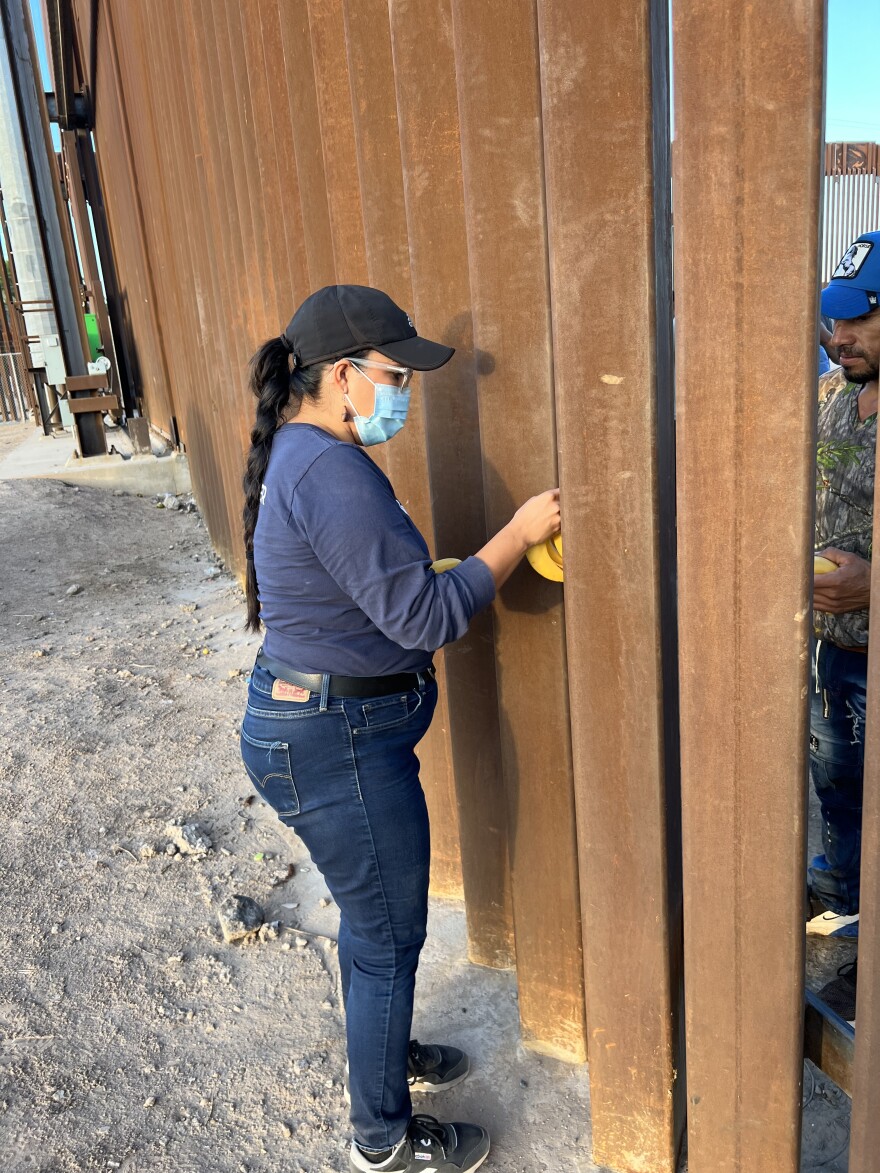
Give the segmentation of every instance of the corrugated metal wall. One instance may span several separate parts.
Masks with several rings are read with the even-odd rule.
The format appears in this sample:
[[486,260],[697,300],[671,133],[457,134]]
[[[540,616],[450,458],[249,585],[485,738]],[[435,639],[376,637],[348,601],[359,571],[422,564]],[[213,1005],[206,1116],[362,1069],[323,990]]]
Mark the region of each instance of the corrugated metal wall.
[[[443,661],[443,701],[422,758],[435,839],[435,890],[466,897],[471,957],[482,964],[517,966],[523,1036],[530,1045],[574,1061],[589,1055],[595,1160],[621,1169],[672,1172],[683,1121],[682,895],[675,575],[675,433],[673,384],[667,0],[106,0],[73,0],[83,78],[94,77],[97,156],[143,402],[152,421],[186,441],[197,495],[218,550],[241,570],[240,481],[252,410],[243,388],[246,359],[310,291],[333,281],[377,284],[412,311],[420,331],[459,348],[451,365],[423,378],[406,430],[378,456],[438,556],[472,553],[528,494],[562,483],[566,592],[523,567]],[[738,469],[761,475],[760,386],[738,398],[759,326],[775,325],[778,366],[809,378],[816,349],[808,314],[817,276],[822,0],[768,0],[759,21],[748,6],[673,0],[681,87],[677,89],[679,338],[685,342],[678,405],[687,438],[677,510],[687,546],[682,575],[687,895],[692,942],[688,1049],[695,1056],[693,1173],[795,1173],[798,1122],[797,823],[805,782],[800,695],[808,549],[803,497],[811,459],[804,411],[793,428],[773,416],[773,459],[788,471],[750,507]],[[763,960],[743,939],[744,849],[765,824],[759,789],[773,775],[779,819],[760,894],[778,887],[778,1002],[762,1000]],[[772,720],[748,708],[749,655],[770,656],[779,633],[787,653],[772,679],[792,710]],[[763,524],[779,538],[779,572],[756,579],[736,573],[744,536]],[[773,287],[762,276],[758,243],[774,194],[789,238],[779,244]],[[744,731],[761,718],[762,773],[744,772]],[[774,617],[754,628],[765,640],[742,637],[742,608]],[[716,568],[726,575],[717,608],[711,602]],[[804,71],[784,69],[794,42]],[[803,301],[772,294],[803,286]]]
[[880,230],[880,143],[828,143],[825,147],[825,160],[823,244],[821,275],[823,284],[828,282],[842,255],[852,242],[864,232]]

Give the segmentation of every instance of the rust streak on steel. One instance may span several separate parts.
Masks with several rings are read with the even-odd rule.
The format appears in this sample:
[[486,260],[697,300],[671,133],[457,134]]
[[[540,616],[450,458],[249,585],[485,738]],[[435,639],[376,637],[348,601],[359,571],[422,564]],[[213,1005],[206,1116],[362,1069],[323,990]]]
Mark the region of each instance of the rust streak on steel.
[[[122,312],[133,362],[135,384],[143,395],[151,418],[165,430],[173,410],[170,400],[169,375],[162,336],[153,269],[154,259],[149,256],[140,182],[128,105],[132,83],[129,75],[129,89],[124,89],[114,28],[114,3],[101,7],[97,35],[103,67],[98,73],[99,101],[104,117],[94,131],[99,153],[99,168],[116,255],[125,258],[125,271],[122,275]],[[112,160],[114,175],[108,182],[107,166]]]
[[266,130],[257,136],[261,163],[267,174],[267,201],[271,201],[269,222],[284,236],[284,247],[276,272],[276,279],[279,283],[279,329],[285,325],[295,309],[310,291],[306,279],[306,264],[299,187],[294,148],[280,17],[276,0],[262,0],[255,12],[249,9],[248,22],[256,23],[259,14],[259,37],[262,56],[249,62],[249,71],[261,72],[266,91],[266,108],[256,111],[257,124]]
[[[173,217],[174,251],[178,267],[178,281],[184,285],[187,272],[192,293],[180,315],[183,334],[174,350],[179,382],[186,387],[201,386],[201,394],[181,397],[180,410],[184,434],[191,439],[188,446],[200,484],[210,484],[217,477],[218,487],[211,494],[220,496],[224,485],[237,486],[241,476],[241,459],[228,435],[234,435],[239,416],[216,356],[227,353],[231,340],[224,326],[221,292],[226,250],[215,250],[211,243],[220,236],[210,223],[215,204],[209,193],[204,163],[207,152],[201,138],[202,124],[195,95],[196,75],[186,51],[187,33],[184,7],[169,4],[166,13],[153,9],[153,42],[162,45],[161,59],[170,74],[162,88],[171,107],[167,115],[167,125],[176,124],[176,132],[167,136],[162,167],[173,181],[171,200],[179,212]],[[237,518],[212,518],[212,536],[222,550],[235,550],[241,543]],[[206,459],[201,449],[218,453],[219,460]]]
[[689,1167],[692,1173],[794,1173],[799,1167],[803,1024],[806,741],[816,394],[817,310],[824,29],[822,0],[769,0],[759,8],[712,0],[699,5],[673,0],[676,116],[675,195],[679,592]]
[[[196,24],[192,3],[171,9],[169,56],[179,55],[176,75],[185,85],[179,108],[188,112],[189,141],[179,149],[192,164],[181,198],[195,207],[195,216],[189,220],[182,248],[193,247],[191,278],[199,320],[193,325],[200,338],[191,340],[189,348],[200,368],[189,377],[202,385],[201,395],[188,394],[183,408],[187,427],[210,437],[207,450],[223,455],[213,463],[196,453],[197,443],[190,445],[194,465],[199,464],[196,482],[206,498],[237,502],[246,434],[243,427],[243,351],[248,337],[241,326],[243,311],[237,260],[241,234],[234,230],[221,151],[214,138],[218,131],[212,113],[211,71],[208,65],[208,47]],[[240,555],[241,542],[239,517],[227,507],[225,557]],[[219,530],[219,523],[211,517],[212,535]],[[214,249],[213,241],[224,240],[224,248]],[[186,192],[198,193],[198,201],[186,198]]]
[[[363,219],[365,260],[368,283],[384,290],[400,305],[412,311],[413,300],[387,0],[353,0],[344,4],[343,11],[352,103],[354,139]],[[463,887],[459,816],[452,757],[448,686],[444,653],[434,658],[438,669],[439,703],[430,730],[419,748],[422,779],[432,824],[431,886],[434,893],[471,899]],[[434,519],[427,471],[428,453],[424,413],[423,376],[416,377],[406,428],[386,447],[386,470],[403,505],[433,548]],[[466,822],[474,822],[467,811]]]
[[362,207],[356,171],[357,157],[349,75],[345,65],[345,30],[342,0],[309,0],[308,7],[312,54],[318,103],[320,144],[323,152],[336,279],[340,283],[364,284],[367,280]]
[[298,179],[298,189],[308,270],[309,292],[336,281],[336,276],[323,150],[321,145],[319,113],[310,37],[309,16],[307,0],[279,0],[279,14],[288,91],[289,110]]
[[[486,539],[468,265],[462,188],[458,112],[449,5],[428,0],[392,0],[389,11],[407,232],[411,262],[414,317],[420,331],[457,348],[456,355],[443,369],[421,375],[435,548],[441,556],[463,556],[476,552]],[[462,826],[464,882],[476,884],[480,899],[469,925],[471,956],[485,964],[510,965],[509,900],[505,876],[507,833],[503,814],[492,613],[476,616],[465,639],[449,646],[444,653],[450,717],[450,732]]]
[[[670,244],[667,27],[664,7],[645,0],[627,0],[625,21],[619,8],[573,7],[562,0],[539,0],[557,414],[563,499],[568,663],[582,900],[594,1161],[624,1170],[673,1172],[683,1120],[675,1071],[683,1065],[678,1033],[681,974],[678,804],[675,744],[674,597],[662,590],[661,557],[674,558]],[[608,915],[608,893],[613,892],[614,917]],[[664,619],[671,640],[663,646]]]
[[[487,0],[479,5],[453,0],[452,10],[461,132],[461,151],[480,416],[484,495],[490,532],[504,526],[518,502],[557,484],[552,354],[541,131],[541,102],[534,4],[528,1],[511,7],[503,0]],[[532,1047],[577,1062],[586,1058],[581,934],[561,585],[541,578],[524,562],[501,591],[495,607],[496,657],[502,757],[507,804],[520,1014],[524,1041]],[[506,34],[500,43],[494,33],[503,26]]]

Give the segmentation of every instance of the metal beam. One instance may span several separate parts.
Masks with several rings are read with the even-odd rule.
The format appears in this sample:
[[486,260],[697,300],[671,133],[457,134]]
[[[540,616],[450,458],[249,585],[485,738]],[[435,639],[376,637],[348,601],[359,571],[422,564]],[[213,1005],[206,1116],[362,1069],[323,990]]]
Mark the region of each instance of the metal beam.
[[[505,0],[451,0],[461,142],[460,146],[480,421],[483,492],[489,531],[498,531],[525,499],[558,483],[541,123],[541,101],[535,9],[532,0],[512,5]],[[539,576],[524,562],[499,593],[494,610],[501,754],[506,794],[519,1001],[523,1040],[529,1046],[574,1062],[586,1058],[582,947],[565,654],[562,587]]]
[[60,178],[50,137],[42,83],[37,84],[38,66],[29,12],[25,10],[22,0],[0,0],[1,40],[5,40],[23,148],[45,265],[67,372],[73,374],[84,373],[88,343],[79,295],[79,273],[60,193]]
[[[66,175],[67,194],[75,228],[79,256],[81,260],[87,293],[97,318],[104,352],[111,364],[114,389],[122,389],[116,357],[116,349],[95,248],[95,242],[88,213],[76,135],[68,130],[61,133],[62,145],[62,157]],[[130,408],[126,400],[127,412],[132,411],[133,403]]]
[[[877,1075],[880,1058],[880,997],[877,992],[880,974],[880,822],[880,636],[869,642],[867,708],[864,769],[857,1001],[857,1023],[853,1069],[854,1088],[849,1161],[849,1173],[875,1173],[880,1147],[880,1092]],[[880,561],[879,557],[872,565],[871,595],[874,600],[880,598]],[[875,550],[880,539],[880,512],[875,503],[873,541]]]
[[[387,0],[345,0],[343,7],[367,270],[369,283],[386,291],[397,303],[411,311],[413,304],[410,256]],[[503,906],[507,872],[506,839],[487,833],[476,815],[499,776],[498,768],[487,771],[480,788],[462,785],[470,775],[464,771],[457,789],[454,752],[461,713],[453,714],[444,651],[436,658],[440,691],[437,712],[419,753],[432,827],[432,888],[439,893],[466,897],[470,954],[490,964],[497,956],[497,943],[491,930],[495,917],[485,920],[485,892],[478,881],[501,858],[497,887],[492,888],[493,907]],[[387,448],[387,472],[402,503],[438,556],[431,488],[427,474],[429,453],[425,419],[425,394],[430,394],[429,381],[419,375],[405,430]],[[491,651],[468,634],[465,638],[473,661],[491,659]],[[471,708],[466,719],[475,724],[483,715]]]
[[[806,995],[804,1030],[804,1053],[818,1068],[828,1075],[849,1095],[853,1095],[854,1030],[850,1024],[832,1011],[814,994],[808,989]],[[850,1173],[855,1172],[850,1156]],[[873,1171],[873,1163],[869,1168]]]
[[794,1173],[799,1169],[803,1028],[805,839],[808,657],[814,486],[818,270],[824,38],[824,0],[768,0],[760,6],[732,4],[727,0],[673,0],[676,108],[674,149],[680,662],[689,1166],[691,1173]]
[[[672,496],[674,484],[668,118],[668,54],[665,4],[628,0],[614,7],[539,0],[557,421],[563,501],[566,625],[583,923],[594,1161],[627,1170],[674,1171],[682,1121],[680,1072],[681,907],[675,749],[674,596],[664,593],[660,554],[674,555]],[[672,640],[663,647],[663,618]]]
[[59,126],[64,131],[77,130],[81,125],[77,103],[77,90],[74,57],[75,32],[69,0],[44,0],[48,31],[48,43],[55,89],[54,94]]
[[78,167],[91,215],[106,300],[107,317],[111,328],[111,340],[119,377],[119,388],[126,415],[131,416],[138,410],[138,390],[129,353],[131,342],[125,325],[125,313],[101,185],[90,135],[77,135],[75,141]]
[[[457,353],[445,368],[421,376],[435,542],[438,556],[460,556],[477,551],[487,537],[480,454],[480,435],[460,159],[459,125],[449,4],[427,0],[392,0],[388,9],[414,314],[420,332],[456,347]],[[506,875],[507,830],[501,774],[492,614],[487,611],[474,618],[467,637],[444,650],[452,748],[461,821],[464,884],[477,894],[477,902],[469,911],[469,943],[472,959],[496,966],[511,964],[510,906]],[[430,193],[430,212],[424,199]]]

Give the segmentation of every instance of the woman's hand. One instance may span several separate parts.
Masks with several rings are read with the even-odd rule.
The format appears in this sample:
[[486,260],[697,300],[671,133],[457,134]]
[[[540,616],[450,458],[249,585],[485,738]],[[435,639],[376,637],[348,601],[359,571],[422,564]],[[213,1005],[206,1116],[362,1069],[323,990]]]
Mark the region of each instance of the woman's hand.
[[531,498],[517,511],[511,521],[490,540],[476,555],[490,568],[497,590],[501,587],[522,559],[530,546],[541,543],[560,531],[560,499],[559,488],[554,488]]
[[510,524],[512,528],[522,540],[527,548],[545,541],[561,530],[560,509],[560,495],[558,487],[537,495],[526,501],[514,515]]

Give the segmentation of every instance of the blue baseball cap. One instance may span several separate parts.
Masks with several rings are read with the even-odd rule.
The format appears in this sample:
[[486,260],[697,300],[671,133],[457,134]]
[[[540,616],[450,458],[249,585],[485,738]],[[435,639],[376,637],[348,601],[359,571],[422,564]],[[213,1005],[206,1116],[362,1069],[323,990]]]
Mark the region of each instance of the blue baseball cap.
[[880,304],[880,232],[870,232],[862,235],[850,246],[832,275],[830,283],[821,293],[821,312],[834,319],[846,320],[859,317],[878,308]]

